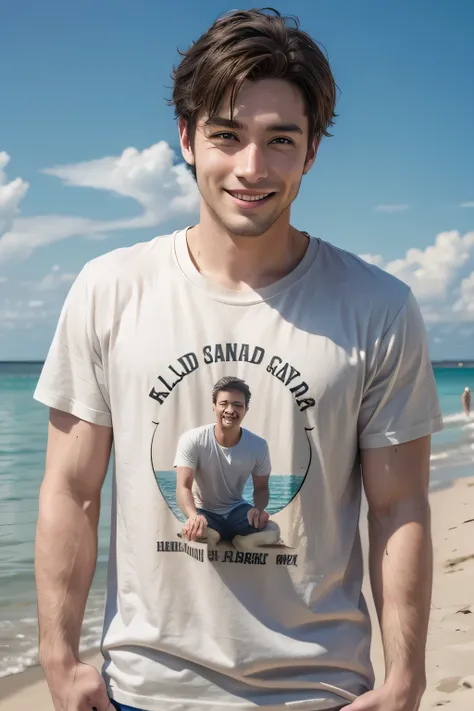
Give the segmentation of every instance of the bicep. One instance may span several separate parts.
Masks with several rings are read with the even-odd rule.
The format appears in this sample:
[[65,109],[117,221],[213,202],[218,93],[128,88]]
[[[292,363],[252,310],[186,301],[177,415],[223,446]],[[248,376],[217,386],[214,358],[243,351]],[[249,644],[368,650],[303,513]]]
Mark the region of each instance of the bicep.
[[382,513],[403,502],[423,499],[427,498],[429,485],[430,465],[430,449],[431,439],[429,435],[407,442],[385,447],[361,449],[361,459],[362,477],[369,508],[373,511]]
[[113,436],[112,428],[87,422],[69,413],[51,408],[49,419],[45,474],[42,489],[52,492],[69,492],[80,501],[86,502],[99,499],[102,486],[106,475],[110,457]]
[[177,466],[177,485],[191,490],[194,479],[194,470],[192,467],[182,466]]

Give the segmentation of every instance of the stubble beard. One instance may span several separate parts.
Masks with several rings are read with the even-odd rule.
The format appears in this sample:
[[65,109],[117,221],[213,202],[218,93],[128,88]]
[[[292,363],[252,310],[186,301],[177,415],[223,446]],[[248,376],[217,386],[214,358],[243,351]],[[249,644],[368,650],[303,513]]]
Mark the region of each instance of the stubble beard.
[[254,223],[248,219],[245,224],[235,224],[234,221],[226,220],[223,210],[217,210],[212,206],[201,192],[201,196],[209,211],[217,222],[221,224],[228,233],[236,237],[241,237],[256,238],[260,237],[270,230],[273,225],[280,219],[285,212],[289,211],[293,202],[298,194],[301,180],[295,195],[277,212],[260,219],[256,216]]

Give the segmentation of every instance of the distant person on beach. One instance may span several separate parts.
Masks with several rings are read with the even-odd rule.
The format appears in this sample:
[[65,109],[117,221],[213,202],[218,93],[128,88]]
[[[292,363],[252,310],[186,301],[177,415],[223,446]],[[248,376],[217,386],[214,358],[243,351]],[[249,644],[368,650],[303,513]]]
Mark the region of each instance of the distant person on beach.
[[465,416],[470,416],[471,408],[471,396],[470,389],[469,387],[465,387],[461,397],[461,401],[464,413],[467,415]]
[[[270,456],[267,441],[240,426],[247,413],[251,396],[249,386],[240,379],[233,377],[224,377],[215,384],[212,394],[213,409],[216,417],[215,424],[206,425],[184,433],[179,440],[174,464],[177,472],[177,502],[187,517],[183,532],[186,539],[192,541],[205,536],[215,544],[220,540],[232,541],[237,536],[249,536],[265,529],[269,521],[269,515],[265,509],[269,499],[269,479],[271,472]],[[251,475],[253,479],[254,495],[254,505],[245,501],[242,496],[244,487]],[[267,542],[277,542],[278,534],[272,527],[268,532]]]
[[[416,711],[426,686],[425,654],[431,596],[432,552],[428,491],[431,434],[443,426],[421,312],[409,286],[394,276],[294,226],[289,215],[302,183],[335,119],[337,87],[327,56],[297,22],[268,9],[226,12],[184,52],[173,74],[172,96],[184,165],[169,165],[191,196],[200,191],[199,219],[192,225],[94,258],[84,266],[68,293],[34,397],[50,408],[45,474],[40,493],[35,562],[39,625],[39,653],[56,711],[107,711],[134,708],[143,711],[315,710]],[[306,472],[302,488],[276,519],[288,551],[252,552],[209,550],[205,544],[177,539],[182,527],[157,485],[153,463],[154,437],[164,423],[171,447],[206,413],[209,387],[227,374],[233,359],[238,377],[259,384],[258,414],[271,436],[272,467],[276,472],[285,461]],[[114,470],[109,574],[101,650],[105,658],[102,674],[80,660],[80,636],[86,602],[96,567],[101,491],[114,445]],[[359,528],[362,488],[367,498],[370,573],[385,655],[386,675],[376,690],[370,656],[371,624],[362,589],[364,569]],[[232,431],[236,405],[223,416],[221,432]],[[256,507],[254,523],[264,522],[263,497]],[[174,455],[160,439],[164,459]]]

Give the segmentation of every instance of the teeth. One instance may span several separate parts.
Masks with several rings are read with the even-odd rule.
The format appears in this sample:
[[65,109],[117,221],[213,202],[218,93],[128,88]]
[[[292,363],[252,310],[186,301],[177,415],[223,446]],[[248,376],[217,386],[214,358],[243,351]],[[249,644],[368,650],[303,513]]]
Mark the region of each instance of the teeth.
[[264,195],[254,196],[240,194],[236,193],[232,193],[233,196],[240,200],[252,202],[253,201],[258,201],[263,199],[269,196],[272,193],[268,193]]

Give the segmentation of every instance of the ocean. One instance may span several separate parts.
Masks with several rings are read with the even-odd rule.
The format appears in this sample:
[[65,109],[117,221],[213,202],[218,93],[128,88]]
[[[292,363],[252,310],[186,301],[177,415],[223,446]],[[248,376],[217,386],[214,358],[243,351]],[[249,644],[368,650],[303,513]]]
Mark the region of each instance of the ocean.
[[[33,563],[39,487],[43,475],[47,426],[47,409],[31,398],[41,370],[41,364],[0,363],[0,677],[19,672],[37,663],[37,626]],[[474,417],[471,422],[461,411],[460,396],[466,384],[474,390],[474,368],[435,368],[435,374],[446,430],[433,436],[431,471],[431,488],[446,486],[452,479],[471,475],[474,450]],[[103,488],[102,507],[99,528],[99,552],[97,568],[86,610],[81,647],[83,651],[97,647],[102,625],[108,549],[111,494],[111,465]],[[270,507],[278,509],[278,497],[291,498],[292,487],[298,488],[299,484],[294,477],[281,478],[279,490],[274,492]]]
[[[276,513],[289,504],[291,500],[295,497],[302,485],[304,478],[303,476],[289,475],[273,475],[270,481],[270,493],[269,500],[266,510],[271,515]],[[175,471],[155,471],[155,478],[162,494],[171,509],[177,518],[184,523],[185,516],[180,509],[176,500],[176,475]],[[250,478],[243,490],[243,496],[246,501],[253,504],[253,488],[252,481]]]

